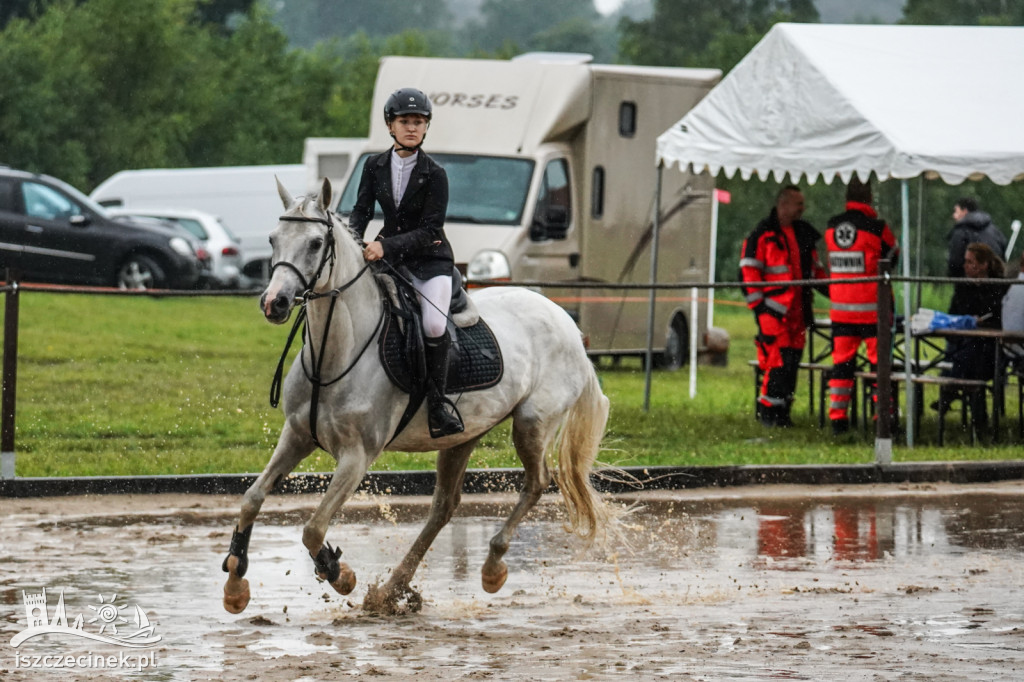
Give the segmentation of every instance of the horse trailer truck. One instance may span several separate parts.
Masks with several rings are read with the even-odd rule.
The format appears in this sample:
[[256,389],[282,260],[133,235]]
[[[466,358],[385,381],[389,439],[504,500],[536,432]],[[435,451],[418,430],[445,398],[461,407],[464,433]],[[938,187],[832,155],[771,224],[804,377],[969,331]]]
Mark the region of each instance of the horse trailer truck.
[[[445,230],[467,281],[504,280],[533,283],[544,294],[564,307],[578,322],[592,356],[634,356],[646,353],[649,297],[647,289],[579,288],[578,283],[649,284],[656,175],[656,138],[698,102],[722,77],[718,69],[666,68],[591,64],[588,55],[534,53],[507,60],[386,57],[381,60],[374,92],[369,138],[337,198],[336,210],[344,216],[352,211],[365,158],[393,145],[381,113],[388,96],[399,87],[414,86],[427,93],[435,107],[423,148],[447,170],[450,196]],[[661,193],[657,282],[664,283],[707,281],[710,274],[713,177],[674,171],[665,173]],[[654,317],[654,350],[661,365],[678,367],[689,359],[690,291],[659,290]],[[707,296],[702,296],[697,309],[697,337],[700,352],[706,350],[708,310]],[[306,164],[317,163],[317,142],[306,141]],[[372,238],[382,223],[377,216],[365,238]]]

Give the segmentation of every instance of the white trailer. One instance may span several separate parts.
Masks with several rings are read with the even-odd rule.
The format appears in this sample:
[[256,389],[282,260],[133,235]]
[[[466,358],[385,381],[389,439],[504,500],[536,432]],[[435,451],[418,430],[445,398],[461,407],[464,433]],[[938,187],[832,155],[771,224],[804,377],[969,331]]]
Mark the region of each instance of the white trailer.
[[288,165],[126,170],[116,173],[98,186],[89,196],[102,205],[131,208],[174,208],[200,210],[218,216],[231,231],[240,238],[246,261],[243,272],[251,278],[264,279],[271,254],[269,236],[281,212],[281,206],[275,183],[276,176],[293,195],[305,194],[309,189],[306,167],[301,164]]
[[[417,87],[430,95],[435,111],[423,148],[447,170],[451,192],[445,230],[469,282],[494,279],[559,283],[541,290],[568,310],[578,322],[593,355],[642,355],[647,349],[648,292],[573,288],[579,282],[650,283],[656,137],[701,99],[721,77],[720,70],[596,65],[585,55],[528,54],[510,61],[392,57],[382,58],[375,87],[369,138],[342,191],[336,191],[338,212],[347,216],[353,206],[364,160],[392,145],[381,111],[388,96],[399,87]],[[658,282],[707,281],[711,271],[712,177],[675,172],[665,177],[660,208]],[[679,366],[689,359],[690,292],[668,291],[656,296],[654,349],[666,365]],[[708,306],[704,299],[696,306],[699,341],[706,337]],[[307,168],[317,162],[320,141],[306,147]],[[370,239],[382,223],[376,219],[366,234]]]

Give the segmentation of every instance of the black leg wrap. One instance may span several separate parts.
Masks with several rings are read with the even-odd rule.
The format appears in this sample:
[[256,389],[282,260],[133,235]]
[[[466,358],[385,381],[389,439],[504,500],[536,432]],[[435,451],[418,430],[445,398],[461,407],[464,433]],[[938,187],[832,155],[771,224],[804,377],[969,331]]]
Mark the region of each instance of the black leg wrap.
[[254,524],[250,524],[244,531],[238,531],[237,525],[233,533],[228,555],[222,563],[222,570],[229,573],[228,560],[231,556],[235,556],[239,559],[236,570],[238,577],[243,577],[246,573],[248,564],[247,553],[251,534]]
[[342,553],[341,548],[332,548],[329,543],[325,543],[314,558],[315,576],[325,575],[327,583],[333,583],[340,577],[340,566],[338,560]]

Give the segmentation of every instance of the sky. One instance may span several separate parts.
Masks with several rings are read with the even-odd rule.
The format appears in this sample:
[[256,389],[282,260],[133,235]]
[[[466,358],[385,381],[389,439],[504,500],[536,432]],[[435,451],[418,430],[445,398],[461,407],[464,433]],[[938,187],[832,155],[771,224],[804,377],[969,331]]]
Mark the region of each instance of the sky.
[[594,3],[598,11],[606,15],[614,11],[622,4],[623,0],[595,0]]

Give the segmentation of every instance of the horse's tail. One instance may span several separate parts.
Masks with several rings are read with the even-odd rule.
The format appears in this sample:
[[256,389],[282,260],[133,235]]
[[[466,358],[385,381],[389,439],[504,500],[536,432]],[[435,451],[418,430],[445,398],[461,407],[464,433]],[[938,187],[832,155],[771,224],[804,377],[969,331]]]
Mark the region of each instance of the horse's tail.
[[617,516],[608,504],[603,502],[589,480],[604,432],[609,412],[609,401],[602,391],[592,366],[582,393],[570,410],[556,442],[558,457],[557,483],[568,512],[569,522],[567,530],[578,535],[589,544],[599,537],[604,538],[610,526],[615,524]]

